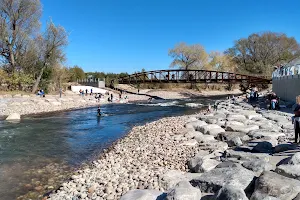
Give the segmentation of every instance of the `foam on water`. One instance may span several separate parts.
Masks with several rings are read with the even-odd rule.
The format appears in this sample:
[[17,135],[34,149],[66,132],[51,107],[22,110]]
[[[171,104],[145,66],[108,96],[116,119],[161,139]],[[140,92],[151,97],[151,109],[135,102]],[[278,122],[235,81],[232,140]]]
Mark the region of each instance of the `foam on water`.
[[178,103],[180,102],[176,101],[172,101],[172,102],[156,103],[152,103],[142,104],[138,104],[136,105],[149,106],[159,106],[163,107],[172,106],[179,106]]
[[204,105],[200,103],[186,103],[185,106],[195,108],[201,107]]

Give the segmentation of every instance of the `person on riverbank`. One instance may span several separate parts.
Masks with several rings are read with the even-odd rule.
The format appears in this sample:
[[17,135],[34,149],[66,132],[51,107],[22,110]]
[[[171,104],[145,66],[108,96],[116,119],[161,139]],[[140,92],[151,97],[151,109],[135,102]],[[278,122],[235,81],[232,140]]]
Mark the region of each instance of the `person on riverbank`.
[[90,92],[91,90],[90,95],[94,94],[93,93],[93,89],[91,87],[91,89]]
[[59,91],[60,99],[62,95],[62,88],[60,88]]
[[294,109],[294,115],[292,119],[293,125],[294,123],[295,137],[295,143],[298,143],[298,138],[300,138],[300,96],[299,94],[296,98],[296,105]]
[[86,89],[86,93],[85,93],[87,97],[88,93],[88,89]]
[[211,106],[209,102],[207,112],[208,113],[212,112],[211,111]]
[[217,112],[218,108],[219,102],[217,101],[216,100],[213,107],[215,112],[216,110]]

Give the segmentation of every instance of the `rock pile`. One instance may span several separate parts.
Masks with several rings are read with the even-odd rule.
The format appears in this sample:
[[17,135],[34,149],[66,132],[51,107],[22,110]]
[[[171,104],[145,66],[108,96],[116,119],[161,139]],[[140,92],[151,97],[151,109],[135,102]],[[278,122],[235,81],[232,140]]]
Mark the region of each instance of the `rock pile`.
[[149,200],[164,199],[184,200],[188,199],[245,200],[272,199],[293,200],[300,197],[300,153],[297,153],[298,147],[288,142],[293,139],[293,126],[290,120],[290,115],[257,109],[254,110],[252,106],[240,101],[233,103],[226,101],[220,103],[218,112],[197,115],[166,118],[142,126],[134,127],[128,136],[116,143],[110,151],[105,152],[99,160],[93,162],[93,166],[83,170],[79,170],[76,175],[72,175],[72,180],[63,184],[56,192],[50,195],[50,199],[120,199],[124,200],[131,199]]

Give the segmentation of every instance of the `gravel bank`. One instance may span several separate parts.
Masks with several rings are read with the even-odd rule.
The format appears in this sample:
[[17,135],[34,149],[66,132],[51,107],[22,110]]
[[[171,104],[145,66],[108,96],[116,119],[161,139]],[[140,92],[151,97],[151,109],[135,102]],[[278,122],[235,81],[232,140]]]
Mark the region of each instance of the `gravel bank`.
[[234,103],[227,101],[220,103],[218,111],[207,115],[201,114],[197,115],[165,118],[142,126],[134,127],[126,137],[117,142],[111,150],[105,153],[89,167],[76,172],[70,181],[66,182],[56,191],[49,196],[50,199],[120,199],[124,200],[131,199],[187,199],[238,199],[247,200],[276,199],[293,200],[300,195],[300,153],[298,153],[298,146],[290,143],[293,139],[293,126],[290,120],[291,114],[261,110],[239,100]]

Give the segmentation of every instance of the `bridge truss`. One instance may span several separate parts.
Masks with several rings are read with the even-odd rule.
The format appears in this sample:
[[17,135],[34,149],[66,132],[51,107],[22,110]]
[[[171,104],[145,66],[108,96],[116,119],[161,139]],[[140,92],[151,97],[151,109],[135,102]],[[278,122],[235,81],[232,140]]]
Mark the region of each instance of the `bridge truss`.
[[[227,72],[211,71],[207,70],[195,70],[171,69],[169,70],[162,70],[152,71],[137,73],[122,77],[119,78],[118,81],[119,84],[129,84],[152,83],[221,83],[219,84],[226,83],[230,83],[234,84],[237,83],[260,84],[267,84],[271,83],[271,78],[261,76],[247,75],[233,73]],[[112,83],[113,84],[114,80]]]

